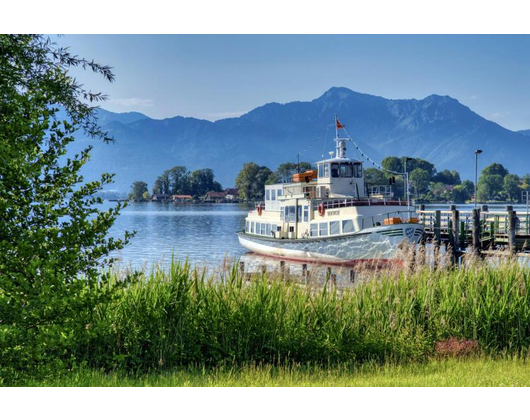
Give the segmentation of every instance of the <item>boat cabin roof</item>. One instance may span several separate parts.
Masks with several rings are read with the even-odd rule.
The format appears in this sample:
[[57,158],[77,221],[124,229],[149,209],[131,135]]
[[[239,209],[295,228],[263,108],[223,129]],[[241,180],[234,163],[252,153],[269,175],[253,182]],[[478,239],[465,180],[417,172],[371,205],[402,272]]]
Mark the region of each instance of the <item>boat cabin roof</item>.
[[348,162],[353,163],[363,163],[363,161],[351,160],[353,159],[345,158],[340,158],[336,157],[334,158],[327,159],[325,160],[317,161],[316,164],[329,163],[344,163]]

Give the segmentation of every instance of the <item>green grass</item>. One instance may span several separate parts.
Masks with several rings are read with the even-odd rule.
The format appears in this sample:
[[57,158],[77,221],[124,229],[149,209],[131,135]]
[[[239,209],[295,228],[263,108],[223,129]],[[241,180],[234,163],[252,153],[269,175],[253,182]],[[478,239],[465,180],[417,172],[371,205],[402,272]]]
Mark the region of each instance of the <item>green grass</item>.
[[[144,380],[180,383],[228,383],[233,378],[242,384],[262,384],[295,381],[308,384],[316,377],[319,384],[350,383],[413,383],[431,378],[439,384],[448,378],[456,384],[462,382],[457,361],[455,366],[431,361],[442,353],[454,356],[471,349],[480,362],[468,362],[484,366],[484,377],[504,383],[506,375],[491,358],[528,354],[530,345],[530,268],[511,262],[493,267],[487,264],[468,265],[461,269],[453,268],[434,270],[425,267],[388,272],[379,272],[352,287],[343,289],[329,285],[305,285],[292,281],[283,281],[272,274],[253,274],[249,282],[236,265],[215,277],[210,277],[186,264],[176,262],[166,271],[141,272],[136,281],[118,290],[116,295],[69,322],[77,328],[65,332],[66,344],[50,340],[32,351],[47,351],[61,361],[60,371],[77,366],[86,366],[89,370],[78,374],[81,381],[131,381],[135,383],[144,379],[100,374],[96,372],[153,373]],[[57,370],[52,366],[27,363],[23,372],[3,365],[0,359],[0,383],[7,384],[24,381],[30,377],[46,377]],[[515,362],[507,362],[518,381],[526,378],[526,367],[518,373]],[[372,366],[375,373],[352,374],[352,368]],[[273,366],[305,366],[292,372]],[[121,281],[120,273],[108,273],[111,282]],[[192,366],[205,366],[205,375],[194,370]],[[97,293],[106,286],[104,281],[99,289],[90,289],[85,293]],[[377,373],[380,365],[387,366],[390,371]],[[248,366],[270,366],[252,371]],[[461,339],[467,343],[460,348],[460,341],[449,338]],[[21,341],[20,348],[32,348]],[[467,371],[473,377],[473,367]]]
[[380,366],[369,364],[358,367],[335,367],[327,369],[319,367],[303,366],[288,367],[267,365],[255,367],[202,369],[185,369],[134,376],[115,373],[106,374],[95,370],[87,370],[46,381],[32,380],[20,385],[35,386],[147,386],[155,387],[168,386],[221,386],[225,387],[270,386],[360,386],[364,387],[379,386],[530,386],[530,364],[515,358],[493,359],[485,358],[464,360],[432,360],[426,363]]
[[208,278],[188,265],[175,263],[169,271],[158,271],[143,275],[138,282],[123,290],[113,303],[100,306],[87,324],[88,340],[77,348],[77,358],[88,362],[90,367],[134,371],[147,371],[155,369],[171,369],[183,366],[240,366],[244,364],[310,363],[321,365],[372,361],[391,363],[425,360],[434,354],[437,342],[453,337],[477,341],[482,352],[488,354],[525,352],[530,346],[530,270],[513,263],[491,268],[485,264],[462,269],[431,270],[422,268],[415,272],[406,271],[378,274],[372,279],[347,290],[331,287],[309,287],[276,279],[268,275],[255,275],[247,283],[235,266],[220,278]]

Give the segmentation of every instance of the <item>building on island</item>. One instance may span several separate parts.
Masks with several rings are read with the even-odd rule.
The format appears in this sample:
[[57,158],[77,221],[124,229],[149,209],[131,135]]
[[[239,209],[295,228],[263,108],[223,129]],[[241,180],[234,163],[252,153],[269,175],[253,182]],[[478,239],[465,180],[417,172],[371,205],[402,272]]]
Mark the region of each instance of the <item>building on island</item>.
[[190,195],[172,195],[172,201],[176,203],[192,202],[193,201],[193,197]]
[[225,197],[226,201],[233,202],[234,202],[238,201],[239,197],[238,190],[237,188],[227,188],[225,191],[226,195]]
[[168,202],[172,200],[171,195],[172,194],[153,194],[151,200],[151,201],[158,202]]
[[204,200],[206,202],[212,202],[219,203],[224,202],[226,197],[226,193],[224,192],[218,192],[210,191],[205,195]]

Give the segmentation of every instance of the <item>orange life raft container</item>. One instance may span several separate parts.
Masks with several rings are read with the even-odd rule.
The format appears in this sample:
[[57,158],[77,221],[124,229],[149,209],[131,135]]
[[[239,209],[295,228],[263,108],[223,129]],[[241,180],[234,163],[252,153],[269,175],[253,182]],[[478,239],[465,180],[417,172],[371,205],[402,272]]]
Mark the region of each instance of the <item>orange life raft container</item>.
[[315,170],[310,170],[302,173],[298,173],[293,175],[292,177],[292,181],[295,182],[309,182],[314,179],[317,179],[317,171]]

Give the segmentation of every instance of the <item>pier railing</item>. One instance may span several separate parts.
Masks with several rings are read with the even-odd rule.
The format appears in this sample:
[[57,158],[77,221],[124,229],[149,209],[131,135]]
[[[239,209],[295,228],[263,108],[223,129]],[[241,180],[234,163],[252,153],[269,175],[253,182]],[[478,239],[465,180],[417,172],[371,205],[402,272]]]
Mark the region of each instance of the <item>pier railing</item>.
[[530,249],[530,214],[513,212],[513,207],[508,206],[506,211],[490,211],[486,208],[469,210],[456,210],[455,205],[449,210],[430,210],[420,209],[416,211],[422,224],[424,224],[426,236],[438,242],[446,241],[461,249],[471,245],[478,249],[494,247],[507,247],[512,251]]

